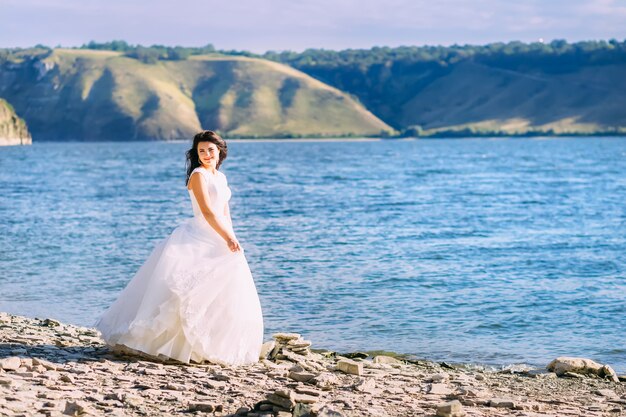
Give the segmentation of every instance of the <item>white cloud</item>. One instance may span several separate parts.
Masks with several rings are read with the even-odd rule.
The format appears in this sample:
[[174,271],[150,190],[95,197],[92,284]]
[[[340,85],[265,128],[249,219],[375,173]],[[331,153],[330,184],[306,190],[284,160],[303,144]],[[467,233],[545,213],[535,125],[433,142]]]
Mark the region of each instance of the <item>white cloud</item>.
[[333,49],[367,47],[374,45],[481,43],[497,41],[563,38],[574,40],[589,38],[625,38],[626,32],[622,27],[626,16],[626,7],[623,0],[520,0],[516,2],[497,0],[332,0],[231,0],[227,2],[215,0],[154,0],[150,2],[134,0],[0,0],[0,46],[25,46],[37,43],[77,45],[93,40],[100,41],[124,39],[131,43],[154,44],[202,45],[210,42],[221,48],[247,49],[260,52],[270,49],[289,49],[300,50],[310,47]]

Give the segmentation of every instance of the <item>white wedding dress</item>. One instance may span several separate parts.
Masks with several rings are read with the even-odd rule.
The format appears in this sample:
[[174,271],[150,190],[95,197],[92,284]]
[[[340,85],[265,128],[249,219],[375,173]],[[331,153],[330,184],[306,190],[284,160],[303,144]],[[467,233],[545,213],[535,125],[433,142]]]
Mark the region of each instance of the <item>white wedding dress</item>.
[[[227,365],[251,364],[258,361],[263,340],[263,318],[259,297],[243,250],[232,253],[223,238],[210,226],[201,213],[193,192],[189,190],[194,216],[180,224],[168,237],[157,243],[150,255],[115,301],[94,324],[107,344],[122,351],[136,351],[158,358],[169,358],[186,363],[207,361]],[[232,226],[223,211],[231,195],[225,175],[218,171],[214,174],[202,167],[194,169],[203,175],[205,190],[209,197],[211,209],[219,216],[222,224],[232,230]]]

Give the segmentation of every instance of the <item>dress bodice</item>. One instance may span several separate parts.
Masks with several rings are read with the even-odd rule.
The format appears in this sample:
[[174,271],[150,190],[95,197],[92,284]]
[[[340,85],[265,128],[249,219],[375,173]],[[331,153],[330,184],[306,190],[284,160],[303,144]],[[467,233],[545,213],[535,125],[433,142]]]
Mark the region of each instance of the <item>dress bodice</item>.
[[[191,173],[200,172],[204,178],[205,192],[208,197],[209,208],[218,216],[224,216],[225,207],[231,197],[231,191],[228,186],[226,177],[221,171],[216,171],[216,174],[212,174],[210,171],[203,167],[197,167]],[[194,217],[204,219],[197,200],[192,190],[188,189],[192,203]]]

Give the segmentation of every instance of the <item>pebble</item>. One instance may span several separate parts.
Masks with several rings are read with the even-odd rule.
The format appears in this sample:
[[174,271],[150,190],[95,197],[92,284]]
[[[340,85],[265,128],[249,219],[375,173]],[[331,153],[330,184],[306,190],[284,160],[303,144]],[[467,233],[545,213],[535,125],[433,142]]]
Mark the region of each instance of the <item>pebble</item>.
[[[259,363],[238,367],[224,366],[207,362],[200,364],[182,364],[175,361],[155,360],[128,352],[113,351],[100,340],[94,329],[52,322],[42,326],[42,320],[0,313],[0,371],[0,415],[92,415],[129,416],[202,414],[279,417],[404,416],[433,415],[436,407],[438,416],[481,416],[510,415],[512,409],[519,416],[551,416],[599,415],[603,413],[624,414],[626,407],[626,385],[613,383],[607,365],[600,364],[597,374],[583,373],[577,369],[565,371],[581,377],[574,379],[561,379],[553,372],[541,373],[510,368],[508,374],[422,360],[418,361],[402,360],[386,355],[376,355],[371,359],[367,352],[356,352],[340,355],[330,350],[311,350],[312,343],[297,333],[275,333],[272,339],[264,343]],[[503,397],[515,393],[516,398]]]

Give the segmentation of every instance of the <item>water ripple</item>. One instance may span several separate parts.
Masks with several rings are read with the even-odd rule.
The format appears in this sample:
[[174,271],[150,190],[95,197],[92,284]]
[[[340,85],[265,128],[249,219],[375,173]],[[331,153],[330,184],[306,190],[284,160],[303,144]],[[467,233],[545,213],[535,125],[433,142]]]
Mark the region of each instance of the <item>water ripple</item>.
[[[231,209],[237,233],[245,249],[261,297],[267,338],[275,331],[296,331],[313,340],[317,346],[340,350],[388,349],[429,359],[490,364],[526,363],[542,366],[558,355],[586,356],[613,365],[618,371],[626,372],[626,256],[626,141],[622,138],[488,140],[484,139],[357,142],[229,142],[229,156],[223,167],[233,191]],[[88,324],[115,298],[158,242],[192,212],[184,184],[184,153],[187,143],[37,143],[29,147],[0,148],[0,310],[33,316],[52,316],[75,324]]]

